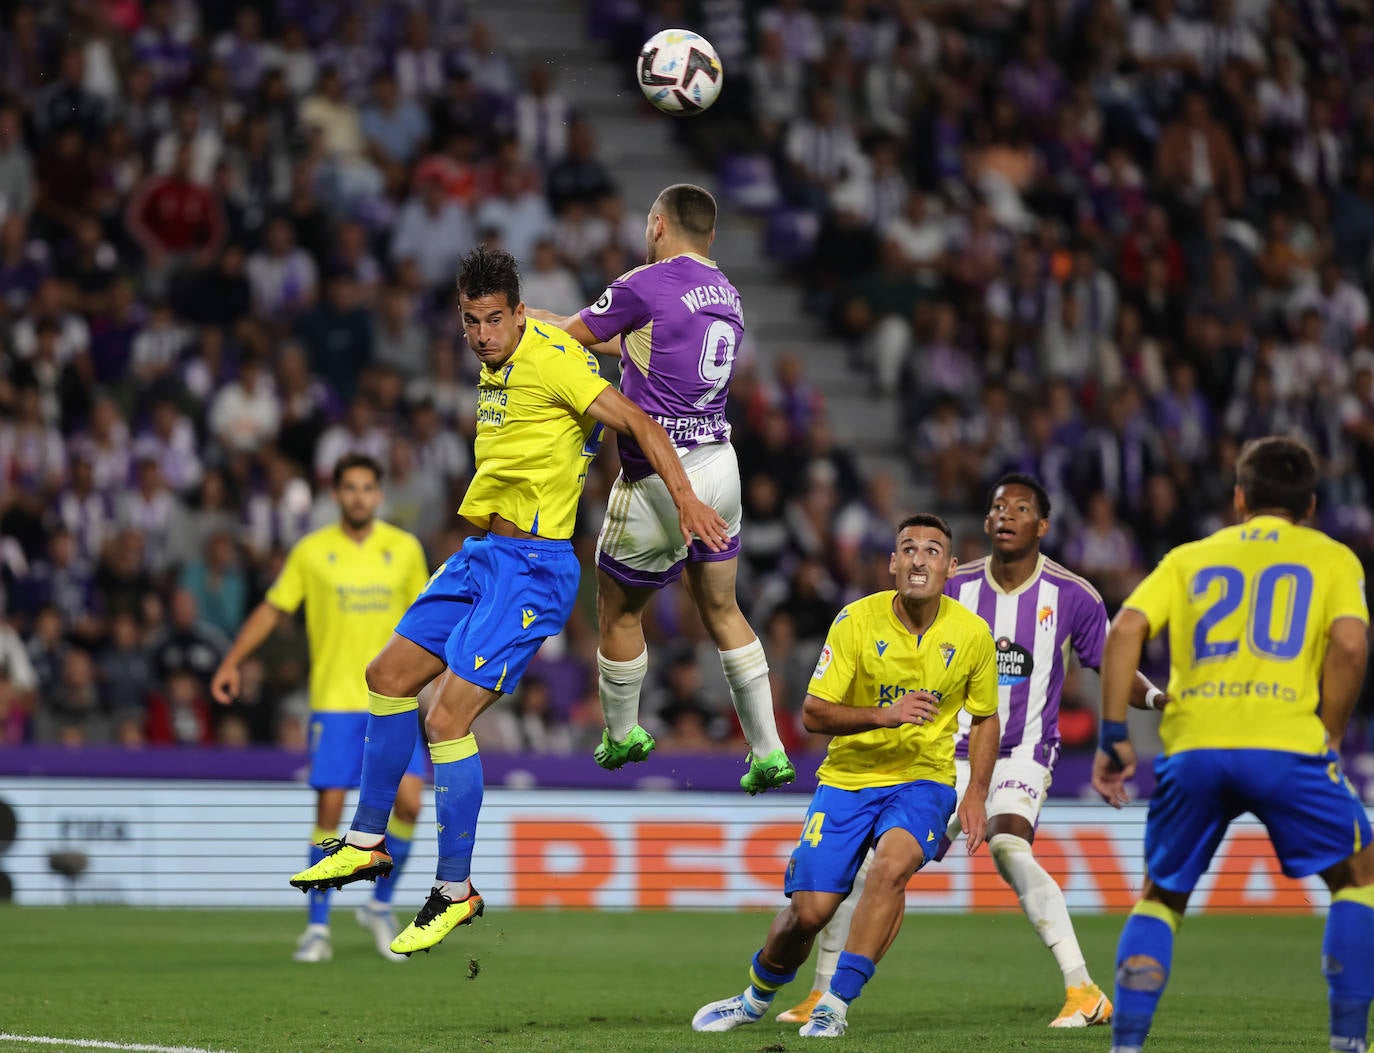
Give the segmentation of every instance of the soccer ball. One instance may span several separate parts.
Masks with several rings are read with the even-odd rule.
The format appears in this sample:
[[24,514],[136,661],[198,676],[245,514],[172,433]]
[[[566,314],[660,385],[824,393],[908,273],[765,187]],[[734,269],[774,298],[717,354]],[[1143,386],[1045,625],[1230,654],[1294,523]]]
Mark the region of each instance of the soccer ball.
[[637,63],[637,80],[646,98],[660,111],[675,116],[685,116],[697,114],[711,106],[719,96],[723,82],[722,68],[715,49],[704,37],[690,31],[679,29],[667,29],[655,34],[642,46]]

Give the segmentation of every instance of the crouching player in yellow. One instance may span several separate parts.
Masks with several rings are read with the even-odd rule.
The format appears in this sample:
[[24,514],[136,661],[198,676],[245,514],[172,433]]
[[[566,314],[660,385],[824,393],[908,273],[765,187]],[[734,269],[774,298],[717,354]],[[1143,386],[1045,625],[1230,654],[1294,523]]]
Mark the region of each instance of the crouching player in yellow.
[[954,751],[960,710],[968,709],[972,722],[969,738],[970,787],[958,809],[971,854],[982,842],[986,828],[985,803],[999,742],[997,663],[988,623],[942,592],[955,564],[949,527],[937,515],[917,514],[900,523],[890,564],[896,588],[859,599],[840,611],[830,630],[803,704],[807,730],[833,736],[799,840],[787,868],[784,889],[791,902],[776,916],[763,948],[753,957],[749,986],[742,994],[703,1006],[692,1019],[694,1031],[725,1031],[762,1019],[778,990],[792,981],[808,957],[814,941],[849,892],[870,845],[877,845],[869,875],[833,978],[799,1033],[806,1038],[844,1035],[849,1008],[898,934],[905,910],[905,889],[912,875],[934,855],[956,806]]

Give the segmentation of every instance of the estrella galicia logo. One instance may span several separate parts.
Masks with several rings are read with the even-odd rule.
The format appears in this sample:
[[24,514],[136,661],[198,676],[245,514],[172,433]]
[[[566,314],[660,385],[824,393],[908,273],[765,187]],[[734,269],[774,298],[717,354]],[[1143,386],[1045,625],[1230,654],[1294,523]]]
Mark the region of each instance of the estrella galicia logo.
[[1022,683],[1030,677],[1033,669],[1033,659],[1031,653],[1004,636],[998,638],[995,643],[997,659],[998,679],[999,686],[1008,686]]

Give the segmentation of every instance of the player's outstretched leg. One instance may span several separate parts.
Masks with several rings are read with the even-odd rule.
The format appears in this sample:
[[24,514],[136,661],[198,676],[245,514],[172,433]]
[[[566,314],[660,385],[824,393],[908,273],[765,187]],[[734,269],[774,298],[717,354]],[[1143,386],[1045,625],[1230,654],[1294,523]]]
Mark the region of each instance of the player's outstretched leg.
[[778,990],[795,979],[795,970],[785,973],[774,972],[762,963],[760,950],[753,958],[750,971],[750,985],[739,995],[707,1004],[698,1010],[692,1020],[692,1030],[700,1032],[721,1032],[758,1021],[764,1017]]
[[1323,970],[1328,981],[1330,1014],[1330,1050],[1345,1053],[1367,1053],[1368,1023],[1371,1003],[1374,999],[1374,885],[1344,887],[1334,893],[1326,925],[1322,951]]
[[[648,654],[641,623],[642,614],[656,592],[653,588],[633,586],[623,582],[599,565],[598,572],[597,612],[599,636],[597,655],[598,693],[605,723],[602,740],[593,753],[596,764],[607,770],[617,770],[627,764],[643,762],[656,749],[654,739],[638,723],[641,694],[648,667]],[[617,480],[616,487],[623,487],[623,480]],[[606,652],[620,657],[612,658]]]
[[470,732],[460,738],[429,744],[434,767],[434,786],[439,845],[439,857],[435,883],[427,900],[413,921],[391,942],[390,950],[405,956],[434,947],[458,926],[469,924],[484,913],[484,902],[470,881],[474,836],[484,791],[483,774],[475,736]]
[[1017,894],[1023,911],[1037,933],[1054,956],[1063,974],[1066,990],[1065,1003],[1049,1026],[1055,1028],[1079,1028],[1109,1022],[1113,1004],[1091,979],[1072,924],[1062,890],[1048,872],[1035,859],[1031,843],[1015,833],[996,833],[989,840],[990,852],[1002,878]]
[[788,758],[777,729],[768,664],[762,645],[738,606],[736,586],[738,559],[689,560],[686,567],[687,584],[706,628],[719,650],[720,660],[743,731],[750,747],[749,769],[740,781],[741,788],[752,795],[795,781],[796,770]]
[[1139,1053],[1148,1035],[1154,1014],[1167,983],[1171,965],[1174,937],[1182,915],[1154,899],[1138,901],[1123,929],[1117,950],[1116,1005],[1112,1022],[1113,1038],[1112,1053]]
[[828,990],[849,934],[850,925],[861,895],[873,857],[870,850],[855,878],[851,892],[841,903],[817,939],[817,954],[814,980],[811,991],[801,1003],[777,1014],[776,1018],[779,1022],[800,1024],[808,1021],[824,993]]
[[357,806],[351,827],[342,841],[332,839],[324,844],[325,855],[322,860],[292,877],[290,884],[301,889],[340,887],[356,880],[375,880],[391,873],[395,859],[388,850],[384,835],[397,793],[415,748],[417,697],[390,697],[369,689],[369,715],[364,748],[362,779]]

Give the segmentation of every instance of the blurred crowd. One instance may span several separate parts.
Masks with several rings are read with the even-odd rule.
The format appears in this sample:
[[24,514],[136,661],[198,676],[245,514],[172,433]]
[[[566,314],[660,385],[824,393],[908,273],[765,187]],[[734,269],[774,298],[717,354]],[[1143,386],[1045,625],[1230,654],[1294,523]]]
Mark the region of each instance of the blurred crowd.
[[[463,0],[215,4],[185,0],[76,0],[0,5],[0,659],[0,744],[306,746],[308,657],[300,621],[290,623],[247,663],[241,701],[228,709],[210,704],[207,683],[231,639],[299,536],[337,517],[327,480],[340,455],[362,450],[386,465],[384,518],[420,536],[433,564],[458,547],[469,528],[454,514],[472,467],[476,369],[453,309],[454,264],[478,240],[509,248],[521,262],[527,302],[563,313],[576,310],[643,257],[643,215],[629,216],[588,124],[560,91],[550,63],[519,68]],[[794,358],[760,382],[746,369],[737,387],[737,442],[770,470],[752,481],[761,515],[748,534],[747,572],[760,618],[802,595],[808,635],[823,629],[835,600],[829,541],[839,509],[797,503],[798,443],[845,469],[841,492],[859,496],[862,484],[826,434],[819,401]],[[544,651],[518,700],[495,711],[480,732],[488,749],[582,750],[600,735],[594,680],[594,574],[587,572],[578,616]],[[659,657],[649,707],[669,749],[739,749],[716,659],[674,589],[648,623]],[[610,451],[592,471],[577,541],[586,567],[617,462]],[[787,615],[774,616],[779,669],[792,669]]]
[[[769,252],[790,269],[821,324],[842,335],[877,405],[899,406],[891,472],[865,475],[797,355],[741,368],[730,404],[747,496],[740,593],[770,656],[784,737],[804,745],[796,717],[821,636],[843,601],[886,585],[891,532],[910,473],[937,511],[979,513],[985,483],[1008,467],[1039,474],[1056,503],[1050,549],[1117,599],[1166,548],[1223,522],[1236,444],[1255,433],[1299,431],[1323,457],[1322,524],[1367,553],[1374,547],[1365,496],[1374,484],[1374,355],[1365,348],[1374,205],[1374,30],[1365,7],[1328,0],[1174,0],[980,4],[968,0],[800,2],[586,0],[588,29],[618,65],[657,27],[689,23],[715,42],[727,69],[727,92],[712,112],[676,126],[715,163],[726,201],[760,214]],[[420,535],[433,564],[457,547],[468,529],[453,514],[471,468],[475,369],[453,310],[453,265],[478,240],[510,249],[522,263],[527,303],[568,313],[643,256],[643,216],[629,208],[551,63],[517,64],[467,0],[267,0],[231,5],[186,0],[0,3],[0,743],[305,745],[307,655],[299,622],[278,634],[246,665],[243,700],[227,710],[208,703],[207,682],[232,635],[302,533],[336,517],[326,480],[337,457],[361,449],[387,466],[385,518]],[[594,575],[587,571],[573,622],[545,647],[521,692],[478,725],[484,748],[580,752],[596,740]],[[645,719],[666,750],[742,750],[717,658],[679,588],[658,599],[645,626],[654,648]],[[590,475],[576,542],[587,569],[616,462],[609,450]],[[1090,742],[1091,720],[1075,679],[1069,690],[1075,737]],[[983,551],[976,532],[960,541],[965,556]]]

